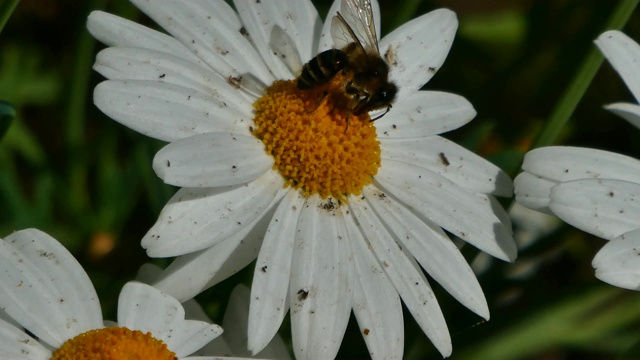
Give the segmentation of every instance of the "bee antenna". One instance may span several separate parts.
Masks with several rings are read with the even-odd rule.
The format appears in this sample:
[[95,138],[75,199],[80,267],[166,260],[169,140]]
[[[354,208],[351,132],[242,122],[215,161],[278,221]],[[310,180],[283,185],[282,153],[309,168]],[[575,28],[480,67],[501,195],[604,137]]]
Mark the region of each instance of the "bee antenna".
[[385,112],[378,116],[370,120],[370,122],[373,122],[381,118],[389,112],[393,105],[389,104]]

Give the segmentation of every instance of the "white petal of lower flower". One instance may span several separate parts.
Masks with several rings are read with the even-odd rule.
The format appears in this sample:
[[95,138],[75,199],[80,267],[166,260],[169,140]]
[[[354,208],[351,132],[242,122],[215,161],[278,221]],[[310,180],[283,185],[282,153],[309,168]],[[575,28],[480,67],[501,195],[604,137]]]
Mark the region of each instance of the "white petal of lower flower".
[[194,62],[200,60],[181,43],[174,38],[136,23],[102,11],[94,11],[88,16],[87,27],[90,33],[99,41],[109,46],[130,47],[134,47],[154,50],[166,53]]
[[245,228],[267,210],[283,185],[283,178],[277,173],[270,171],[251,183],[232,187],[216,188],[182,188],[176,193],[162,211],[156,223],[149,231],[141,241],[149,256],[156,257],[165,257],[181,255],[204,249],[230,237]]
[[301,212],[304,205],[304,198],[296,191],[291,190],[283,199],[271,220],[258,256],[254,273],[251,292],[251,303],[249,311],[249,336],[248,347],[254,354],[265,348],[277,332],[289,308],[287,301],[289,290],[289,280],[291,276],[292,257],[298,221]]
[[135,5],[181,42],[195,54],[225,78],[232,76],[237,77],[250,73],[265,83],[271,83],[274,79],[251,43],[244,35],[242,29],[243,25],[235,12],[228,4],[221,0],[204,2],[200,1],[181,3],[170,0],[158,0],[151,2],[140,0],[131,0]]
[[203,133],[221,131],[249,135],[250,116],[242,114],[238,111],[227,106],[217,98],[198,92],[193,89],[156,81],[148,81],[134,80],[130,81],[110,80],[101,83],[94,89],[94,103],[103,112],[110,117],[128,127],[145,135],[164,141],[171,141]]
[[162,340],[177,356],[182,357],[193,353],[222,333],[222,329],[217,325],[206,322],[193,320],[185,320],[185,312],[179,301],[155,288],[142,283],[130,282],[123,287],[118,301],[118,325],[144,332],[151,332],[155,338]]
[[410,258],[406,256],[365,201],[351,196],[349,205],[360,226],[362,232],[368,241],[376,256],[409,310],[427,336],[442,355],[446,357],[452,353],[452,344],[446,323],[437,301],[423,274],[414,265]]
[[634,229],[640,228],[640,183],[615,180],[583,179],[563,183],[556,186],[551,190],[551,201],[549,206],[553,213],[566,222],[582,230],[603,238],[610,240],[622,234]]
[[224,78],[212,70],[199,59],[190,60],[160,51],[140,48],[120,47],[112,47],[102,50],[97,56],[93,68],[109,80],[154,80],[189,88],[216,98],[220,102],[232,108],[237,112],[249,115],[253,112],[253,107],[244,95],[230,84],[228,78]]
[[346,329],[352,304],[350,277],[352,276],[349,242],[341,207],[328,205],[331,199],[321,200],[318,195],[307,198],[299,218],[292,260],[291,284],[289,292],[294,353],[297,359],[332,359],[336,356]]
[[616,103],[605,106],[605,110],[606,109],[621,117],[626,120],[634,126],[640,129],[640,105],[633,104],[627,103]]
[[37,341],[29,336],[22,330],[7,322],[0,319],[0,344],[3,344],[0,348],[0,358],[5,359],[45,360],[51,358],[52,353]]
[[415,165],[447,178],[456,184],[470,191],[508,197],[513,195],[513,184],[508,175],[502,170],[476,154],[453,142],[438,136],[432,136],[427,138],[411,139],[380,139],[383,159],[389,159]]
[[405,246],[432,278],[438,282],[448,292],[465,306],[485,319],[489,319],[489,310],[481,288],[472,270],[458,249],[440,227],[422,221],[410,211],[382,192],[371,186],[363,190],[367,201],[373,208],[381,220],[395,236],[396,240]]
[[551,213],[548,207],[549,205],[551,188],[557,184],[558,182],[546,179],[540,176],[534,175],[530,173],[524,172],[516,177],[514,181],[514,190],[516,197],[516,201],[522,205],[533,210],[547,213]]
[[404,331],[401,302],[398,293],[382,268],[367,242],[352,218],[346,218],[346,224],[352,250],[354,255],[353,260],[354,271],[353,282],[353,310],[359,327],[372,359],[402,359],[404,347]]
[[397,99],[402,99],[406,98],[418,90],[432,78],[442,65],[452,45],[458,25],[456,14],[449,9],[438,9],[421,16],[406,23],[382,39],[380,43],[380,51],[390,64],[390,77],[399,88]]
[[480,198],[473,193],[456,185],[449,180],[430,171],[405,163],[384,159],[375,180],[381,185],[383,191],[390,193],[414,211],[450,232],[493,256],[506,261],[512,261],[516,256],[517,251],[510,230],[494,214],[488,201]]
[[464,98],[458,95],[444,92],[430,91],[418,91],[399,101],[389,114],[376,121],[376,129],[379,140],[390,139],[422,138],[447,132],[463,126],[475,117],[476,112],[472,105]]
[[593,260],[592,264],[596,271],[596,277],[603,281],[618,287],[634,290],[640,290],[640,257],[637,255],[640,248],[640,227],[627,233],[620,235],[606,244],[596,255]]
[[637,65],[640,63],[640,45],[622,32],[616,30],[612,30],[603,33],[595,40],[595,44],[597,45],[609,62],[620,75],[638,102],[640,102],[640,72]]
[[272,168],[274,161],[264,150],[264,143],[254,136],[248,136],[223,132],[216,132],[203,134],[177,140],[166,146],[157,153],[153,161],[153,168],[156,173],[165,183],[176,186],[189,187],[216,187],[243,184],[255,180]]
[[78,262],[63,246],[50,236],[36,229],[28,229],[13,233],[0,242],[0,279],[3,289],[0,293],[0,308],[44,342],[55,347],[59,346],[68,339],[89,330],[102,327],[101,311],[95,291],[88,277]]
[[633,181],[640,179],[640,160],[614,153],[595,149],[573,147],[553,146],[534,149],[526,154],[522,168],[527,172],[560,182],[586,178],[615,179]]
[[[326,19],[323,25],[318,46],[318,53],[333,48],[341,48],[345,46],[346,39],[333,39],[331,34],[332,20],[339,10],[343,14],[345,12],[340,10],[343,5],[343,0],[334,0],[325,18]],[[374,22],[374,28],[378,30],[377,36],[379,40],[381,34],[379,32],[381,28],[381,20],[379,4],[377,0],[372,0],[371,3]],[[364,32],[360,33],[364,35]]]

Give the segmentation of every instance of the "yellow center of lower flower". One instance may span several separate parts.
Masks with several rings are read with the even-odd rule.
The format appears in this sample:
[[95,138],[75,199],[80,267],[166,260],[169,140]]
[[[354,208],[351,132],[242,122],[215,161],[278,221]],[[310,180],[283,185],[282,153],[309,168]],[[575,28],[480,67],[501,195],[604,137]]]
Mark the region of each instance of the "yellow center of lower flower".
[[[286,185],[301,189],[305,196],[317,194],[324,198],[331,196],[344,202],[349,194],[359,195],[364,186],[372,182],[372,176],[376,174],[380,164],[380,147],[376,135],[376,130],[368,114],[354,115],[345,104],[344,96],[330,91],[330,86],[321,86],[306,90],[298,90],[296,81],[276,81],[254,105],[256,111],[253,134],[262,140],[266,146],[266,150],[275,160],[274,169],[278,169],[286,181]],[[332,83],[340,82],[340,78],[332,80]]]
[[167,349],[166,344],[155,338],[149,333],[143,333],[137,330],[132,331],[126,328],[118,327],[111,327],[102,329],[92,330],[81,334],[66,342],[54,352],[51,360],[177,360],[176,354]]

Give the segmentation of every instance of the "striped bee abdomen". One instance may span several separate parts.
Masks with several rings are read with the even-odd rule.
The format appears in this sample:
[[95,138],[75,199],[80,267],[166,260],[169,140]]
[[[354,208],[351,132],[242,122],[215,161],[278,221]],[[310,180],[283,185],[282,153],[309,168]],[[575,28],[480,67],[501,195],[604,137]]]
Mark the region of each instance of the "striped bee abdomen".
[[348,65],[348,60],[347,55],[344,51],[337,49],[331,49],[320,53],[315,57],[305,64],[297,81],[297,87],[301,90],[307,90],[317,85],[325,83],[341,70]]

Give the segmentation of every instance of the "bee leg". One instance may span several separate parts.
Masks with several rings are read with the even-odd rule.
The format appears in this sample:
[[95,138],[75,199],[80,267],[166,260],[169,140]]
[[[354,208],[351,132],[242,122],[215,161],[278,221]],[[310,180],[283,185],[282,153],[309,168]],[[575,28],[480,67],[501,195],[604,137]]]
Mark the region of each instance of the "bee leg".
[[310,114],[311,114],[318,110],[318,109],[322,104],[326,102],[329,94],[329,90],[325,90],[317,101],[313,109],[307,109],[307,113]]
[[392,106],[390,103],[385,111],[385,112],[378,116],[370,120],[370,122],[376,121],[384,116],[389,112],[392,107]]
[[352,112],[353,111],[349,110],[345,123],[345,129],[343,134],[346,134],[347,131],[349,126],[349,122],[351,118],[352,114]]

